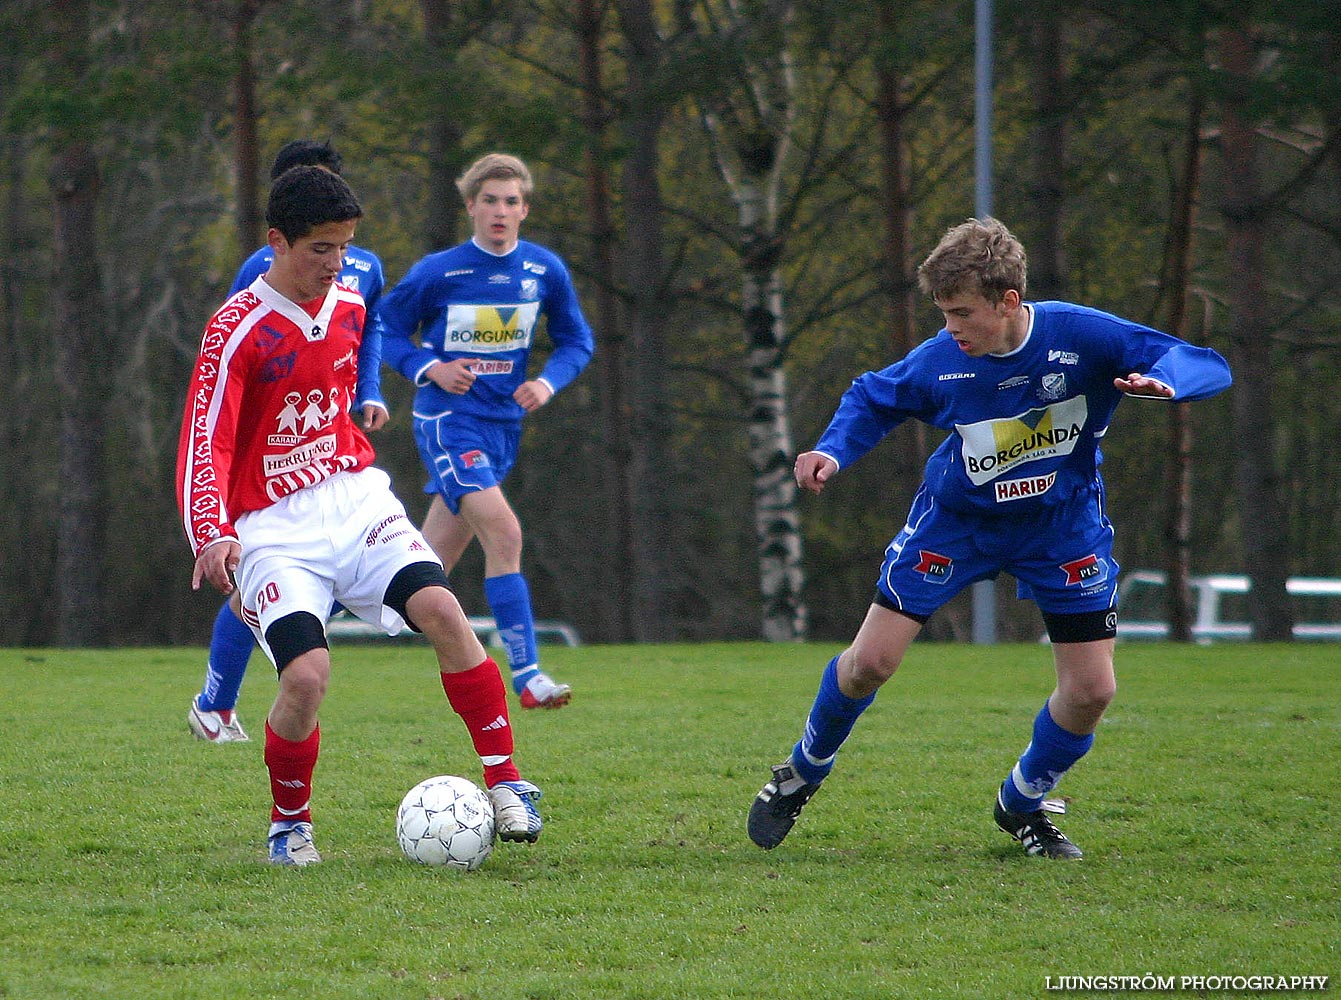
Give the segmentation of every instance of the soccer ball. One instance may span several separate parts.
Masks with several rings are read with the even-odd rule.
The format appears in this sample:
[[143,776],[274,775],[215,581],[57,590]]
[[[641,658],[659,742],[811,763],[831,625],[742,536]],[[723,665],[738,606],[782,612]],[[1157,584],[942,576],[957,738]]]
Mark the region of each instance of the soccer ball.
[[464,777],[442,775],[423,780],[406,794],[397,810],[396,831],[400,847],[408,859],[421,864],[472,871],[480,867],[491,853],[495,838],[495,816],[493,804],[486,792]]

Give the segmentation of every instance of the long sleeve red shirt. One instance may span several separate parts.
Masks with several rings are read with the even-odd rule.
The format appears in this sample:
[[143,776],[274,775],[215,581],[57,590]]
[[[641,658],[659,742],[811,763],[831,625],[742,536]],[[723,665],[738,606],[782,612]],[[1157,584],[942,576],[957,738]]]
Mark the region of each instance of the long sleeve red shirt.
[[359,470],[373,462],[374,450],[349,413],[358,378],[358,353],[365,316],[364,301],[356,291],[333,284],[324,297],[298,306],[260,279],[228,300],[207,324],[187,397],[178,450],[177,493],[184,529],[195,554],[216,541],[235,536],[234,520],[342,471]]

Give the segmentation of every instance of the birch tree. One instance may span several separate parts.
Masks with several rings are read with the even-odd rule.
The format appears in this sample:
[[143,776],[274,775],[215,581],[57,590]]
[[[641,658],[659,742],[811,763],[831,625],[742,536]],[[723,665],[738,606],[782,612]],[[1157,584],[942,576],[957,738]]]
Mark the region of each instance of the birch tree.
[[[795,72],[784,31],[793,14],[791,3],[770,5],[768,12],[777,46],[743,58],[738,86],[707,103],[701,116],[716,166],[734,201],[741,259],[741,300],[746,350],[749,422],[748,435],[761,601],[761,636],[768,641],[805,640],[808,615],[803,596],[802,541],[796,484],[791,470],[794,448],[788,414],[787,374],[783,363],[788,331],[779,262],[785,240],[779,212],[780,197],[796,121]],[[725,32],[736,38],[744,34],[739,6],[731,2]]]

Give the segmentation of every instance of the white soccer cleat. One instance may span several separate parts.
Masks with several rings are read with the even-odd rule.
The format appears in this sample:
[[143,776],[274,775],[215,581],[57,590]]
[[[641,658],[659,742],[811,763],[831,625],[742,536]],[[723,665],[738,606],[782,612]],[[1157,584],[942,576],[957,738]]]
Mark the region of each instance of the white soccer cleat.
[[206,711],[199,708],[198,695],[193,698],[187,721],[192,733],[199,739],[212,743],[249,742],[249,737],[243,729],[235,711]]
[[270,863],[281,866],[302,867],[321,862],[321,857],[314,844],[312,826],[310,822],[273,823],[268,841]]
[[571,688],[568,684],[558,683],[543,673],[538,673],[527,682],[520,696],[520,704],[523,709],[542,708],[558,708],[568,704],[571,698]]
[[541,797],[541,790],[529,781],[519,780],[500,783],[487,790],[494,806],[497,837],[505,841],[534,843],[538,838],[543,827],[543,821],[534,802]]

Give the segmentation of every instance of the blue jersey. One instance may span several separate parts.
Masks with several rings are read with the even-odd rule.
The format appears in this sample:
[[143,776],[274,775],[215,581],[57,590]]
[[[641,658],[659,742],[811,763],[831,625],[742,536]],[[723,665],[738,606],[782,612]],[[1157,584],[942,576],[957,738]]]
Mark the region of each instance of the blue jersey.
[[1022,515],[1069,502],[1083,492],[1099,489],[1100,444],[1122,394],[1112,382],[1135,371],[1170,386],[1179,402],[1212,396],[1232,384],[1228,364],[1218,353],[1098,310],[1062,302],[1027,303],[1032,318],[1024,343],[1008,355],[967,356],[945,330],[914,348],[904,359],[881,371],[866,373],[854,381],[814,450],[830,456],[842,468],[857,460],[904,420],[915,419],[951,432],[927,462],[924,487],[937,502],[959,513]]
[[[568,270],[557,255],[536,244],[521,240],[507,255],[491,254],[472,241],[423,257],[383,299],[379,311],[384,325],[384,359],[419,387],[414,403],[416,418],[432,418],[449,412],[494,420],[520,420],[525,412],[511,395],[527,377],[528,362],[540,315],[546,316],[546,330],[554,348],[538,376],[556,393],[567,385],[586,367],[594,350],[593,332],[582,314]],[[426,373],[435,363],[470,357],[477,377],[466,395],[451,395],[427,379]],[[411,338],[419,334],[419,347]]]
[[[360,293],[365,303],[367,316],[358,354],[358,380],[352,410],[360,414],[365,404],[371,403],[387,409],[380,391],[380,371],[382,360],[382,333],[375,309],[384,287],[384,272],[379,258],[369,251],[353,245],[347,248],[342,269],[337,280],[342,284]],[[255,279],[268,271],[273,261],[273,252],[267,245],[253,253],[242,266],[230,291],[230,296],[250,286]]]

